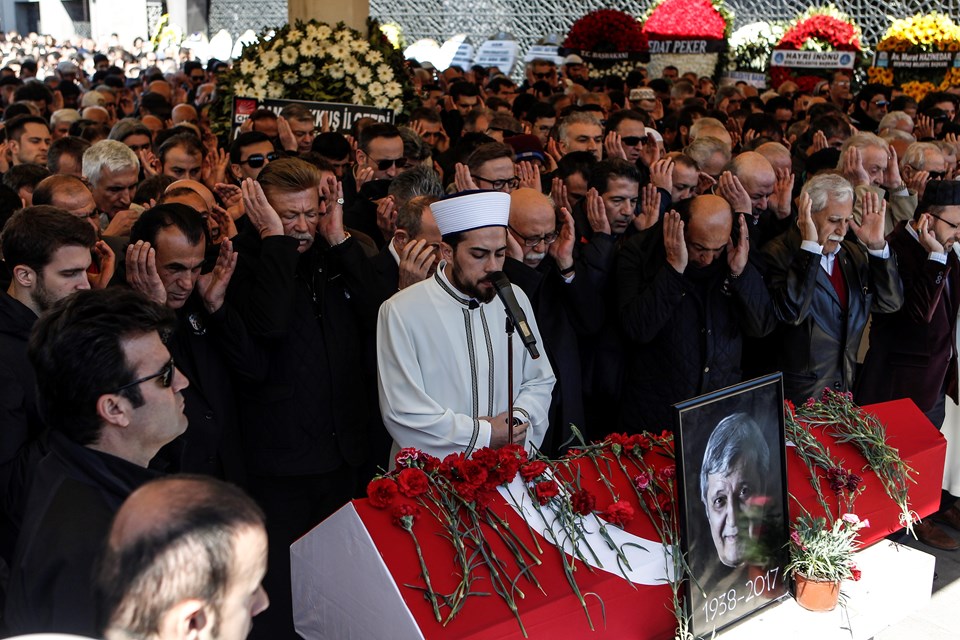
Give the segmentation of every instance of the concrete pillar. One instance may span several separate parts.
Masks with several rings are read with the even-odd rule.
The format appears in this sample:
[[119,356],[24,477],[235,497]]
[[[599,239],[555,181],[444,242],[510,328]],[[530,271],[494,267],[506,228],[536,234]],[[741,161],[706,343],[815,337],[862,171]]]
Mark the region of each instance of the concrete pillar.
[[178,24],[187,38],[194,33],[206,33],[208,29],[207,0],[167,0],[167,7],[171,24]]
[[366,30],[366,21],[369,15],[369,0],[288,0],[288,17],[291,23],[297,19],[306,20],[314,19],[334,25],[341,21],[365,34]]

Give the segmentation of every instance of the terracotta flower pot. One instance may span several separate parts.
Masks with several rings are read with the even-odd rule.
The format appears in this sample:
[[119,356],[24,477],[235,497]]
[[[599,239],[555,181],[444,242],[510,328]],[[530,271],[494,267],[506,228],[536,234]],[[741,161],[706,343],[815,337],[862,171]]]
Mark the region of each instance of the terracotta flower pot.
[[819,581],[808,578],[799,574],[794,574],[796,598],[798,604],[809,611],[831,611],[837,606],[839,596],[840,583],[836,581]]

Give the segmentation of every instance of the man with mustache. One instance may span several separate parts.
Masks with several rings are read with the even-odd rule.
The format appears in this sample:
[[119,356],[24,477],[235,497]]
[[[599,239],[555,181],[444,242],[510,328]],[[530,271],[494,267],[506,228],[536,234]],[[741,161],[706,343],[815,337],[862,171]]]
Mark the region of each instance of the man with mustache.
[[[507,233],[511,197],[504,192],[468,192],[441,200],[430,206],[442,237],[440,248],[442,260],[433,277],[398,292],[381,306],[377,328],[377,357],[381,413],[396,448],[415,447],[439,457],[487,446],[495,448],[508,444],[509,427],[512,422],[514,443],[539,447],[543,441],[555,378],[547,358],[532,359],[517,335],[513,341],[514,368],[513,415],[508,414],[507,351],[503,306],[497,301],[490,275],[503,269],[508,244]],[[513,289],[542,351],[542,342],[529,300],[518,287]]]
[[[904,293],[897,267],[884,237],[885,203],[873,191],[861,191],[859,207],[863,212],[860,224],[854,222],[854,188],[843,176],[822,173],[807,181],[801,193],[797,224],[762,248],[767,267],[766,279],[780,324],[783,342],[778,354],[778,365],[784,374],[784,397],[798,403],[820,395],[824,387],[844,392],[852,389],[858,348],[870,312],[894,313],[903,305]],[[846,238],[851,226],[858,242]]]

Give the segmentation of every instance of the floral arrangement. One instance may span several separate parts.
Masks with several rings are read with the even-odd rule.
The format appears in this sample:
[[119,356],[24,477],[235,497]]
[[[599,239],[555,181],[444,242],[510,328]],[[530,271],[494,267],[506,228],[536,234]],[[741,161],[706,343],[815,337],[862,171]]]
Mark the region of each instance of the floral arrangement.
[[[588,13],[574,22],[563,43],[562,47],[588,54],[585,59],[593,78],[605,73],[624,75],[635,67],[635,63],[630,61],[640,58],[640,54],[645,54],[648,48],[647,38],[639,21],[633,16],[623,11],[612,9],[600,9]],[[620,53],[630,55],[613,58],[608,62],[598,59],[591,59],[590,53],[601,54]]]
[[784,27],[777,23],[755,22],[746,25],[734,31],[729,41],[730,50],[728,69],[732,71],[741,70],[763,73],[767,71],[770,55],[775,45],[782,39],[784,32]]
[[221,129],[229,125],[230,99],[235,96],[259,99],[292,99],[346,103],[392,109],[398,113],[409,106],[414,97],[413,85],[404,66],[403,54],[394,47],[373,20],[368,23],[369,33],[365,36],[341,22],[334,26],[314,20],[298,22],[261,33],[256,42],[246,46],[229,71],[221,75],[217,88],[219,108],[213,114]]
[[[781,49],[807,51],[842,51],[861,52],[861,31],[849,16],[832,5],[821,7],[813,7],[800,14],[786,29],[775,49]],[[783,67],[771,67],[771,84],[775,88],[787,80],[795,80],[802,91],[811,91],[823,77],[811,74],[795,76],[790,69]]]
[[830,456],[829,451],[809,432],[815,428],[822,428],[839,443],[848,443],[856,447],[866,460],[868,466],[879,478],[887,494],[900,508],[900,524],[911,534],[913,525],[919,518],[909,505],[908,486],[915,481],[911,476],[914,472],[901,458],[898,451],[887,443],[885,428],[876,417],[865,412],[852,402],[852,394],[825,388],[820,399],[811,398],[798,408],[788,403],[785,420],[787,436],[797,445],[796,449],[810,471],[812,483],[829,518],[831,512],[823,495],[817,468],[823,471],[831,489],[835,492],[842,508],[852,508],[853,501],[861,491],[862,478],[851,471],[844,469],[841,463]]
[[[615,434],[600,442],[573,449],[561,461],[529,456],[523,448],[512,444],[497,450],[486,448],[477,450],[470,456],[454,453],[441,460],[415,449],[404,449],[397,453],[395,470],[374,479],[366,489],[371,506],[390,510],[393,522],[409,533],[418,558],[423,586],[406,585],[423,591],[438,622],[446,626],[478,592],[473,583],[482,578],[511,611],[525,637],[526,633],[516,602],[522,598],[521,579],[539,588],[534,571],[544,553],[531,528],[528,544],[490,506],[500,487],[519,511],[524,509],[510,488],[520,481],[525,495],[543,520],[542,533],[559,551],[569,586],[579,600],[591,628],[596,628],[585,603],[585,595],[577,584],[576,571],[584,569],[594,571],[588,560],[598,558],[585,535],[588,529],[595,530],[615,554],[621,571],[630,567],[623,546],[618,548],[607,531],[607,527],[626,527],[637,515],[634,503],[650,519],[667,550],[664,559],[673,592],[674,611],[681,631],[687,628],[681,601],[681,584],[688,571],[680,548],[679,517],[675,494],[675,471],[672,434],[665,432],[658,437],[647,433],[629,436]],[[451,547],[459,581],[452,593],[440,593],[435,589],[416,534],[418,519],[427,516],[436,519]],[[608,500],[581,486],[578,468],[574,461],[589,459],[610,495]],[[610,477],[618,471],[628,477],[633,496],[619,496]],[[509,551],[510,559],[496,556],[486,538],[499,539]],[[553,514],[551,523],[544,514]]]
[[[732,32],[733,16],[721,0],[660,0],[651,7],[644,20],[643,30],[649,40],[686,40],[699,39],[721,41],[728,40]],[[715,75],[721,60],[721,52],[697,53],[697,55],[653,52],[648,70],[652,77],[659,75],[663,67],[670,65],[677,66],[681,73],[693,70],[699,77]]]
[[828,521],[821,517],[815,518],[808,514],[798,517],[793,528],[789,545],[790,553],[790,561],[786,569],[788,575],[799,575],[811,580],[821,582],[840,582],[844,580],[860,580],[861,574],[852,556],[859,550],[857,537],[860,530],[869,526],[869,520],[862,520],[854,513],[847,513],[834,520],[832,526],[828,526]]
[[[947,15],[934,12],[926,15],[919,14],[906,18],[894,20],[877,45],[877,51],[881,57],[886,53],[915,53],[960,52],[960,27]],[[955,67],[922,69],[915,68],[895,69],[890,66],[871,66],[868,70],[868,81],[892,86],[895,82],[901,84],[905,93],[919,101],[930,91],[945,91],[952,85],[960,84],[960,70]]]

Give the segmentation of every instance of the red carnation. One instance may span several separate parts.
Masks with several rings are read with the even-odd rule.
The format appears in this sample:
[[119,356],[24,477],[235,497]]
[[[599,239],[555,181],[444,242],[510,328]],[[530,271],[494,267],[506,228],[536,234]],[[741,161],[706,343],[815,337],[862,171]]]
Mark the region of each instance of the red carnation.
[[429,480],[426,474],[421,470],[417,468],[408,468],[402,470],[397,477],[397,484],[401,493],[406,497],[413,498],[421,495],[428,491],[429,487]]
[[391,513],[394,524],[408,531],[412,530],[414,522],[419,518],[420,510],[418,506],[410,504],[401,504],[394,507]]
[[545,505],[553,498],[557,496],[559,492],[559,488],[557,484],[554,480],[546,480],[536,483],[534,488],[535,495],[540,505]]
[[660,469],[658,473],[658,478],[663,482],[670,482],[675,478],[676,474],[676,469],[675,465],[669,465]]
[[420,461],[421,461],[423,470],[427,473],[431,473],[439,469],[441,462],[439,458],[422,452],[420,452]]
[[529,482],[540,476],[546,471],[547,467],[546,463],[539,460],[534,460],[521,465],[519,471],[521,476],[525,482]]
[[595,508],[596,502],[595,496],[585,489],[580,489],[571,496],[571,505],[575,513],[585,516],[591,514]]
[[621,500],[611,504],[601,515],[606,520],[621,527],[625,526],[634,518],[634,509],[626,500]]
[[651,475],[646,472],[642,472],[634,478],[634,485],[639,491],[643,491],[647,489],[650,485],[651,479]]
[[372,480],[368,485],[367,490],[367,495],[371,505],[379,509],[384,509],[392,504],[398,493],[398,488],[396,482],[390,478],[383,477]]
[[497,465],[500,458],[495,450],[488,447],[484,447],[475,451],[472,455],[472,460],[480,465],[489,471],[494,469]]
[[420,451],[411,447],[403,448],[396,454],[395,459],[396,467],[401,468],[405,468],[414,465],[417,461],[419,459]]
[[858,581],[860,580],[862,576],[862,572],[855,566],[851,567],[852,580],[854,581]]

